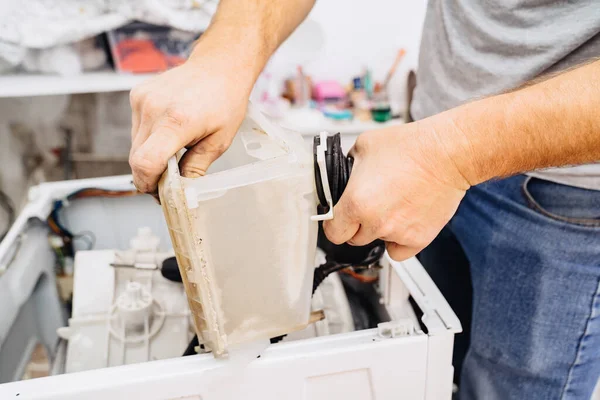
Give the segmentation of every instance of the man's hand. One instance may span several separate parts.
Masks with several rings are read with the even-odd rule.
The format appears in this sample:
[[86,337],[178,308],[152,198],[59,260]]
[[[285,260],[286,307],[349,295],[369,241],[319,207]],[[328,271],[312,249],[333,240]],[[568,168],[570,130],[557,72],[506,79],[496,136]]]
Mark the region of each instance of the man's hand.
[[435,131],[429,130],[427,123],[417,122],[400,127],[388,128],[365,133],[360,136],[351,152],[355,159],[353,168],[348,185],[334,210],[334,219],[324,223],[325,233],[332,242],[339,244],[346,242],[355,245],[365,245],[378,238],[386,240],[388,253],[396,260],[404,260],[416,254],[431,242],[455,212],[466,191],[470,186],[436,138]]
[[147,193],[156,193],[157,183],[169,160],[175,153],[187,146],[188,150],[181,161],[180,165],[183,176],[194,177],[204,175],[210,164],[228,148],[244,116],[251,87],[251,79],[241,80],[239,75],[232,70],[232,66],[214,57],[207,57],[189,61],[184,64],[144,83],[132,90],[130,97],[132,109],[132,146],[130,154],[130,160],[135,186],[141,191]]
[[169,158],[185,147],[189,148],[180,164],[183,175],[192,177],[204,175],[210,164],[228,148],[245,114],[250,93],[255,81],[269,58],[278,47],[304,19],[314,4],[314,0],[283,0],[275,2],[268,0],[241,1],[233,0],[220,0],[218,8],[207,31],[200,38],[187,62],[135,88],[131,93],[132,119],[132,145],[130,160],[135,185],[141,192],[156,193],[158,180],[165,169]]
[[402,260],[413,256],[431,242],[456,211],[460,201],[468,188],[493,178],[507,176],[540,168],[596,162],[600,162],[600,77],[600,60],[591,63],[522,89],[469,103],[415,123],[365,133],[359,137],[352,151],[355,157],[354,167],[347,187],[334,210],[334,219],[324,224],[325,233],[332,242],[364,245],[379,237],[387,242],[388,252],[394,259]]

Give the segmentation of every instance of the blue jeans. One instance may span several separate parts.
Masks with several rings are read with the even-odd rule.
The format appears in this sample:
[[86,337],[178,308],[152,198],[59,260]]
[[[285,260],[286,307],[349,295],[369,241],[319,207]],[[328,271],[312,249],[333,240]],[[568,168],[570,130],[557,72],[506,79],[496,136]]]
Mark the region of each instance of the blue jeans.
[[574,399],[588,400],[600,376],[600,192],[571,187],[521,175],[480,185],[470,189],[449,226],[460,244],[469,263],[472,288],[472,317],[469,346],[462,368],[459,393],[460,400],[490,400],[525,399],[529,400]]

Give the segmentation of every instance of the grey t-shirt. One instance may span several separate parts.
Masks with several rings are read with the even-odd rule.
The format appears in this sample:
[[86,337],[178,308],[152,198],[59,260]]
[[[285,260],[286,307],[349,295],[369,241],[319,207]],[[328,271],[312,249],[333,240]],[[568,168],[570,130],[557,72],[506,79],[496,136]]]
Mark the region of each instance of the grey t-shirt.
[[[412,116],[416,119],[421,119],[448,109],[475,98],[491,95],[514,88],[540,75],[563,70],[600,56],[600,0],[578,0],[564,1],[542,0],[429,0],[422,37],[416,88],[411,109]],[[600,163],[580,166],[536,171],[529,174],[556,182],[586,188],[600,190]]]

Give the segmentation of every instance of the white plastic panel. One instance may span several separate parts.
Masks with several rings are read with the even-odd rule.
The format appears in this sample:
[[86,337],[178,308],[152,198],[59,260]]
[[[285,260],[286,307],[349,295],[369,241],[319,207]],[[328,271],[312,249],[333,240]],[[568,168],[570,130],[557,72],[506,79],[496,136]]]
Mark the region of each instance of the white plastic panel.
[[[157,269],[141,269],[129,267],[112,267],[111,263],[115,262],[116,252],[112,250],[81,251],[76,254],[75,265],[73,309],[68,328],[61,328],[61,335],[68,339],[68,345],[65,369],[67,373],[176,357],[180,357],[192,337],[192,331],[190,314],[182,284],[165,279]],[[147,324],[132,324],[132,319],[120,314],[116,303],[131,283],[138,284],[143,291],[149,294],[151,301]]]
[[17,244],[8,255],[13,267],[0,276],[0,383],[20,379],[36,343],[43,343],[50,360],[54,360],[57,351],[58,337],[56,330],[66,322],[58,295],[54,273],[54,256],[48,244],[46,229],[38,223],[23,231]]
[[[378,339],[375,329],[347,334],[274,345],[267,349],[260,358],[251,362],[243,369],[236,369],[225,361],[215,359],[209,354],[91,371],[21,382],[0,386],[0,399],[10,399],[19,394],[18,399],[61,400],[82,399],[93,400],[142,398],[146,400],[179,399],[183,397],[197,396],[204,400],[221,400],[229,398],[242,398],[268,400],[329,400],[339,398],[336,394],[345,394],[344,400],[364,400],[367,393],[373,400],[382,400],[402,398],[416,400],[425,398],[427,366],[427,335],[422,335],[392,339]],[[334,386],[344,381],[351,389]],[[328,386],[332,389],[329,393],[325,390]]]

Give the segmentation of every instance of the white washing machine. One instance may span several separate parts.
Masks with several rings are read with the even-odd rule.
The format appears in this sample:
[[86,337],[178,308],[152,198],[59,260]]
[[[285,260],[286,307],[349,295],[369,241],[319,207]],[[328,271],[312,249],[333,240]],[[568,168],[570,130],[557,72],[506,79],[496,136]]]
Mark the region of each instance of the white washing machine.
[[[56,258],[48,240],[48,216],[53,212],[55,202],[85,188],[132,191],[131,176],[123,176],[43,184],[30,190],[28,203],[0,247],[0,316],[0,399],[198,399],[207,400],[233,398],[288,399],[419,399],[451,399],[453,368],[451,363],[454,334],[461,331],[460,322],[419,262],[415,258],[399,263],[384,257],[377,287],[379,299],[391,318],[374,329],[353,330],[348,305],[341,296],[339,279],[333,276],[313,300],[313,309],[323,309],[326,318],[302,332],[294,333],[278,344],[242,347],[225,360],[215,359],[210,353],[179,357],[192,333],[181,287],[165,281],[157,270],[161,261],[172,250],[161,208],[148,196],[82,198],[65,203],[60,213],[61,222],[72,232],[90,232],[95,239],[92,251],[87,251],[88,241],[75,241],[75,295],[70,320],[58,295],[54,273]],[[52,364],[50,377],[19,381],[36,344],[43,344]],[[131,240],[139,236],[139,227],[152,232],[152,256],[127,262],[124,273],[115,258],[118,252],[121,261],[131,255]],[[124,304],[137,304],[135,310],[148,310],[138,322],[138,331],[128,334],[115,318],[115,306],[124,295]]]

